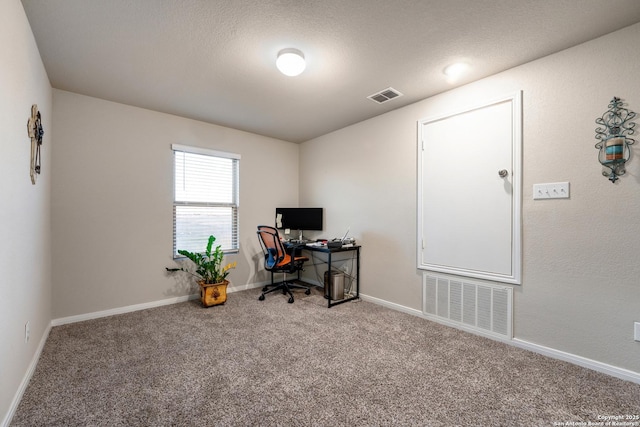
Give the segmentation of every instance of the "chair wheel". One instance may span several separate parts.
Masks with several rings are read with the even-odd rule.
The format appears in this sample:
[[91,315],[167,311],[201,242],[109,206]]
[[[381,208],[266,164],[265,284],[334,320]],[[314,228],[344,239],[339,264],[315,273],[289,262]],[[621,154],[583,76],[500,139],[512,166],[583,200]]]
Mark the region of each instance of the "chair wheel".
[[265,295],[263,294],[261,294],[258,299],[258,300],[262,301],[265,300]]
[[262,292],[266,292],[268,290],[268,286],[266,286],[262,288]]
[[306,295],[310,295],[311,291],[310,289],[307,289],[305,292]]
[[292,297],[291,296],[288,300],[289,305],[290,304],[294,302],[294,298]]

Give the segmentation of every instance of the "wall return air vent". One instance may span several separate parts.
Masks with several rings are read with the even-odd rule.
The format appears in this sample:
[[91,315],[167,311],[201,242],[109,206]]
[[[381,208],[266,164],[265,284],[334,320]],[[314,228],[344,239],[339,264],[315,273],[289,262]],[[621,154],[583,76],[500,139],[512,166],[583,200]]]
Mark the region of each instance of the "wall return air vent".
[[403,94],[393,88],[389,87],[390,88],[384,89],[384,90],[366,97],[379,104],[381,104],[403,95]]
[[512,311],[513,291],[510,287],[487,283],[478,283],[462,279],[456,279],[424,272],[423,277],[423,314],[427,317],[439,322],[482,334],[490,335],[509,340],[512,339],[512,326],[513,318]]

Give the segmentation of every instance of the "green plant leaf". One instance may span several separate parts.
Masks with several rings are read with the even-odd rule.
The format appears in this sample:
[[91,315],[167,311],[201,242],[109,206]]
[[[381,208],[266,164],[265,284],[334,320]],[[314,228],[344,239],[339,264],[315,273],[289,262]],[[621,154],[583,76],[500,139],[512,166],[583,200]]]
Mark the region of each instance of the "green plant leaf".
[[205,254],[206,252],[207,257],[210,257],[211,255],[211,249],[216,239],[213,235],[211,235],[208,240],[207,248]]
[[195,253],[185,250],[178,250],[177,252],[191,261],[195,265],[195,269],[191,271],[185,267],[181,268],[166,268],[167,271],[183,271],[205,281],[205,283],[209,284],[222,282],[230,272],[222,267],[224,255],[221,245],[216,246],[214,251],[211,250],[216,239],[212,234],[208,240],[206,249],[204,253]]

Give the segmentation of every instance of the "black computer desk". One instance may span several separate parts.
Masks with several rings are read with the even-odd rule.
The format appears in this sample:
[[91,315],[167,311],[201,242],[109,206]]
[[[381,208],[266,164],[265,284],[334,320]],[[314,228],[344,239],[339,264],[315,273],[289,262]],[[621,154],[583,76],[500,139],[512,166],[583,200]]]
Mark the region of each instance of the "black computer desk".
[[[286,249],[295,255],[304,251],[309,251],[315,253],[322,253],[326,254],[326,260],[328,275],[326,286],[331,286],[333,273],[331,268],[333,255],[342,253],[355,252],[356,268],[355,278],[356,286],[355,295],[351,295],[350,297],[337,300],[331,298],[331,292],[324,292],[327,299],[327,304],[328,308],[350,301],[359,299],[360,260],[360,245],[346,245],[341,247],[333,248],[326,246],[313,246],[303,243],[285,242]],[[314,285],[303,281],[298,277],[299,281],[308,285]]]

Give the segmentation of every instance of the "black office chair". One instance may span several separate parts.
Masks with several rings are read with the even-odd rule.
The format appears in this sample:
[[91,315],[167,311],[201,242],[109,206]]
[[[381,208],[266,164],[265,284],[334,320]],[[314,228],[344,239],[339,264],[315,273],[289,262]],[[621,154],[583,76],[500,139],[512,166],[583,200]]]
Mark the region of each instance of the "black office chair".
[[[265,263],[265,269],[271,272],[271,284],[264,287],[259,298],[260,301],[264,300],[266,294],[279,290],[284,294],[289,294],[288,303],[294,303],[294,298],[291,289],[294,288],[305,289],[305,294],[309,295],[311,291],[309,287],[286,281],[286,274],[299,273],[303,268],[303,264],[310,259],[303,256],[295,256],[295,253],[291,254],[287,253],[276,228],[262,225],[257,227],[257,232],[264,255]],[[274,273],[284,273],[283,281],[278,284],[274,283],[273,276]]]

